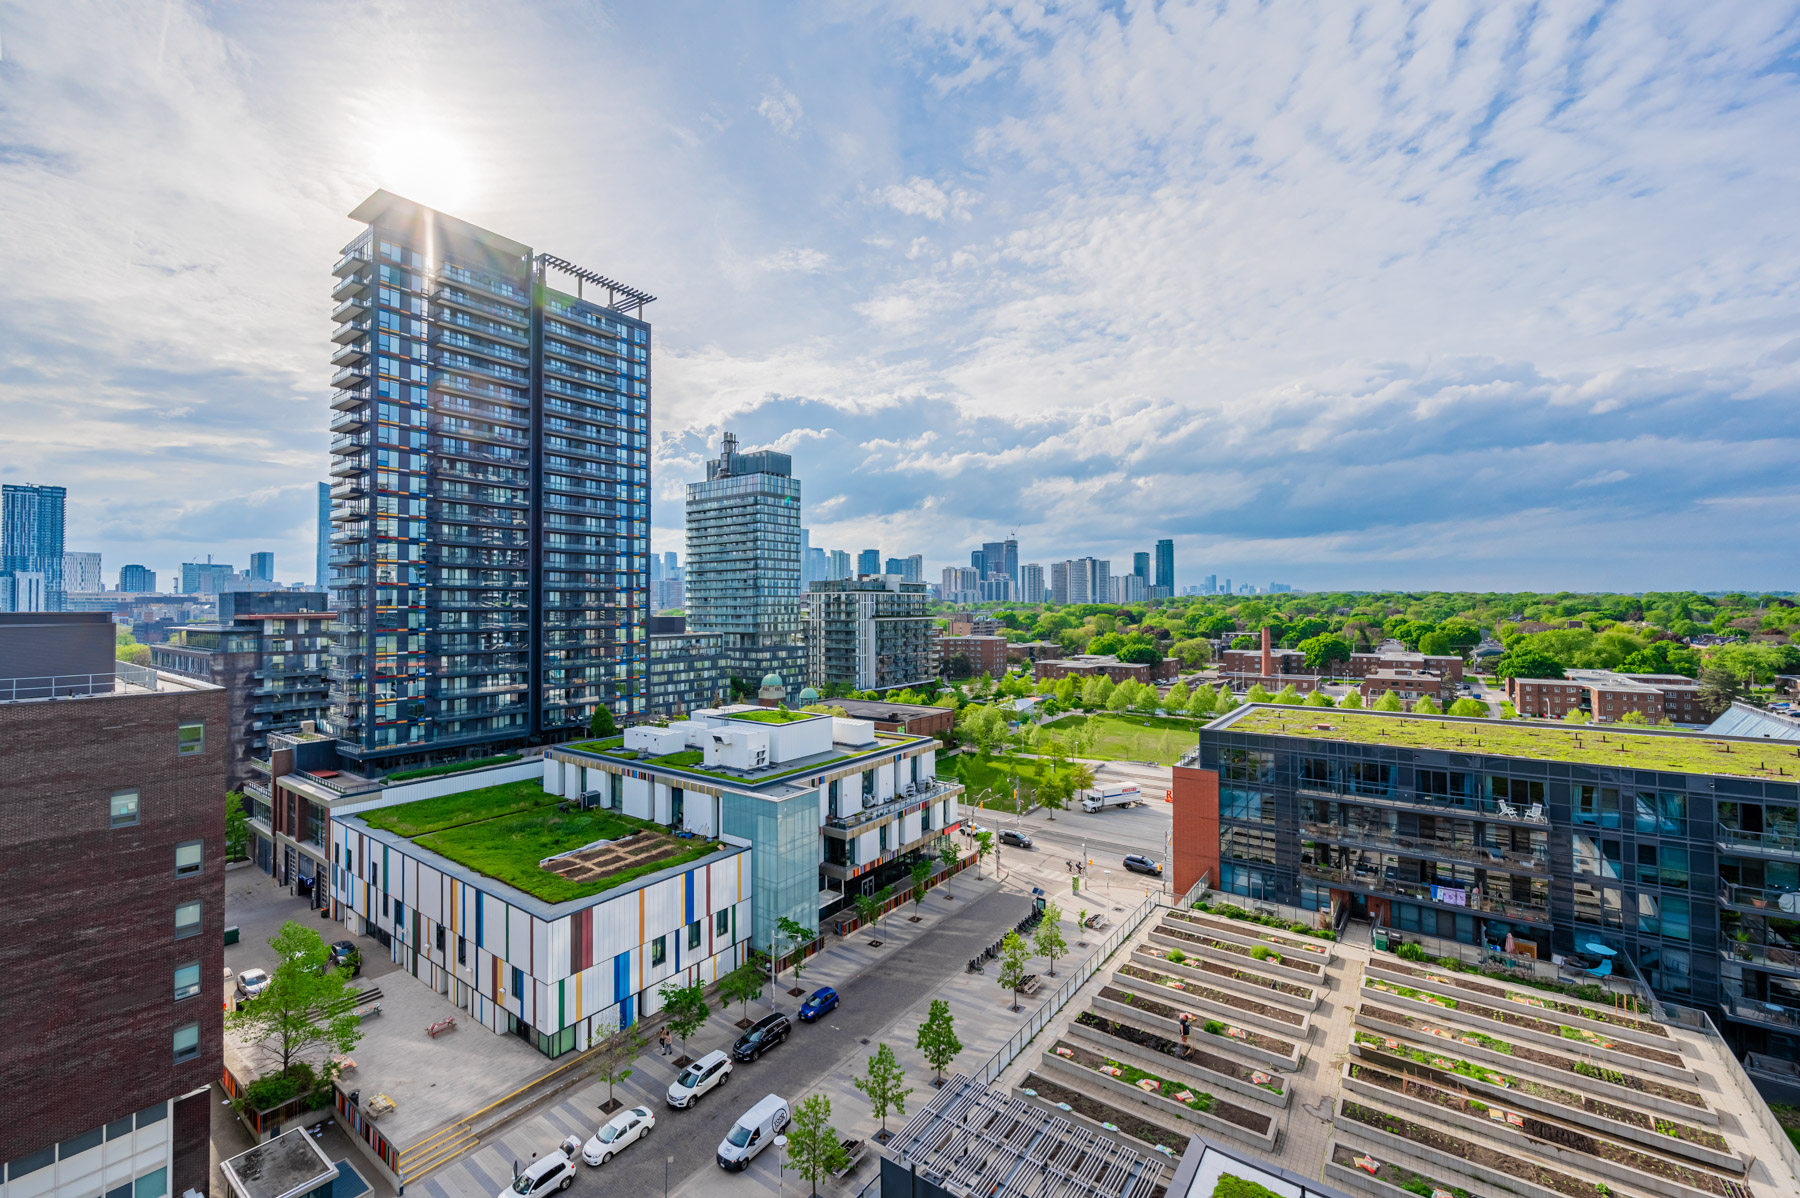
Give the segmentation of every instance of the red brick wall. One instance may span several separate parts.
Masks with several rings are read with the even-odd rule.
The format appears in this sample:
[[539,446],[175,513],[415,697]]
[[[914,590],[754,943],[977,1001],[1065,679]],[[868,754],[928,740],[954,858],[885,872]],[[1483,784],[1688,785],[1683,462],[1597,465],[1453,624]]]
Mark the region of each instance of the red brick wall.
[[1173,768],[1172,861],[1174,893],[1179,896],[1194,886],[1203,874],[1209,874],[1215,886],[1219,880],[1220,819],[1219,814],[1219,776],[1215,770],[1177,766]]
[[[225,691],[105,696],[44,703],[0,703],[0,876],[6,882],[4,934],[0,934],[0,960],[10,984],[0,990],[0,1025],[12,1033],[0,1058],[0,1159],[12,1160],[141,1109],[208,1086],[221,1075],[225,775],[230,740]],[[172,1190],[207,1189],[207,1138],[210,1098],[203,1095],[195,1108],[175,1111],[177,1152]],[[110,796],[123,788],[140,792],[140,823],[110,828]],[[176,904],[196,899],[203,902],[200,934],[176,941],[173,921]],[[203,868],[198,876],[174,877],[175,844],[203,839]],[[172,1033],[190,1021],[200,1023],[199,1056],[178,1065],[173,1061]],[[198,720],[207,726],[205,754],[177,757],[177,724]],[[173,970],[198,960],[201,994],[173,1001]]]

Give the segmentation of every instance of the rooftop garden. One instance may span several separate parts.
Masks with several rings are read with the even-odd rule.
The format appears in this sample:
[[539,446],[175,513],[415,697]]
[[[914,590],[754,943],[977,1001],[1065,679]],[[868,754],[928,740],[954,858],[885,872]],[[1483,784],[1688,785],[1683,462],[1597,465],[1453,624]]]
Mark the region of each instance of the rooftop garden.
[[775,708],[769,708],[752,711],[731,713],[727,718],[773,724],[785,724],[820,718],[821,713],[811,712],[801,712]]
[[466,761],[402,771],[387,775],[384,782],[396,782],[445,775],[516,762],[522,757],[515,752]]
[[[561,797],[545,792],[536,781],[523,781],[368,811],[359,815],[370,827],[400,835],[477,873],[512,886],[545,902],[558,903],[589,897],[651,873],[684,865],[718,851],[719,844],[710,840],[677,838],[655,823],[604,810],[564,810]],[[581,868],[579,877],[568,877],[544,868],[539,862],[600,841],[621,841],[633,837],[629,851],[595,854],[598,867]]]
[[1493,721],[1451,721],[1413,716],[1286,708],[1250,709],[1230,723],[1229,731],[1463,752],[1649,770],[1800,781],[1800,750],[1790,742],[1728,741],[1700,734],[1627,732],[1619,729]]

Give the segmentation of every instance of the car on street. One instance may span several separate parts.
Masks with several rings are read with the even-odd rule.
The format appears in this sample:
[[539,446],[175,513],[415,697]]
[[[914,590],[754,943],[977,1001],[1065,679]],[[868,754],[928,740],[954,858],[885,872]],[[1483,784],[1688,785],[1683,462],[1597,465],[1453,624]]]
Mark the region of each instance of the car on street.
[[496,1198],[536,1198],[554,1191],[565,1190],[574,1182],[576,1170],[574,1160],[563,1151],[556,1150],[529,1165],[506,1189],[499,1192]]
[[344,967],[347,962],[352,978],[360,975],[362,962],[360,950],[352,940],[339,940],[330,946],[330,965],[333,969]]
[[259,968],[249,968],[238,973],[236,989],[239,1000],[248,1001],[257,998],[267,990],[272,980],[267,972]]
[[798,1013],[798,1018],[803,1022],[810,1022],[827,1012],[836,1009],[840,998],[833,988],[826,986],[818,989],[805,1000]]
[[599,1128],[595,1135],[587,1141],[582,1150],[582,1159],[590,1166],[603,1165],[624,1148],[647,1136],[655,1126],[656,1118],[648,1107],[634,1107],[622,1111]]
[[1027,834],[1017,831],[1008,829],[1000,831],[998,839],[1003,844],[1026,848],[1033,848],[1033,841]]
[[791,1032],[791,1022],[785,1014],[776,1012],[762,1018],[736,1039],[730,1053],[735,1060],[746,1062],[754,1061],[770,1048],[786,1040]]
[[789,1108],[785,1099],[772,1093],[760,1100],[734,1124],[716,1150],[716,1161],[723,1170],[740,1171],[746,1169],[754,1157],[769,1146],[789,1121]]
[[713,1089],[723,1086],[730,1075],[731,1065],[727,1052],[716,1050],[692,1061],[668,1088],[667,1101],[669,1106],[679,1109],[695,1106],[701,1097]]
[[1162,866],[1146,856],[1138,854],[1131,854],[1123,857],[1123,864],[1126,869],[1131,872],[1156,876],[1162,876]]
[[964,826],[964,835],[972,838],[991,831],[984,826],[977,824],[971,823]]

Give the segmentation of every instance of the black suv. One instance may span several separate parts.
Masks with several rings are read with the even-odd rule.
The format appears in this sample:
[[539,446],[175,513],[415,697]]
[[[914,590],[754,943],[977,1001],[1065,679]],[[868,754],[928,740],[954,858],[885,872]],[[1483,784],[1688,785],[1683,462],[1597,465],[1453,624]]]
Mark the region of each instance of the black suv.
[[777,1012],[764,1017],[756,1022],[734,1042],[730,1053],[736,1060],[744,1062],[753,1061],[769,1048],[786,1040],[790,1034],[792,1025],[787,1015]]

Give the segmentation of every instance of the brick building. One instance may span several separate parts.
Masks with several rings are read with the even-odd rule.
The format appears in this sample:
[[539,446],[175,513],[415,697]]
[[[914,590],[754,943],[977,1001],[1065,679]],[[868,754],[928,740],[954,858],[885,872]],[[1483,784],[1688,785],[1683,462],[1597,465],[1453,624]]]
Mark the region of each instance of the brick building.
[[1120,662],[1116,657],[1108,655],[1077,655],[1066,658],[1037,660],[1034,664],[1034,677],[1038,679],[1059,679],[1070,676],[1081,677],[1104,674],[1116,684],[1128,680],[1150,684],[1173,681],[1179,676],[1180,662],[1172,657],[1154,665]]
[[953,659],[961,658],[967,662],[967,676],[986,674],[997,677],[1006,673],[1008,668],[1008,641],[1003,636],[987,635],[962,635],[938,638],[939,662],[947,675],[960,675],[950,666]]
[[1506,694],[1521,715],[1561,720],[1572,710],[1581,710],[1597,722],[1615,722],[1634,710],[1654,724],[1665,717],[1673,723],[1690,724],[1705,723],[1708,717],[1697,701],[1697,681],[1680,675],[1622,674],[1605,670],[1570,669],[1564,679],[1506,679]]
[[1428,655],[1406,652],[1372,652],[1368,653],[1354,653],[1338,672],[1345,677],[1362,678],[1373,672],[1381,670],[1407,670],[1437,673],[1452,682],[1460,682],[1464,676],[1464,659],[1457,655]]
[[1394,693],[1410,710],[1420,698],[1431,697],[1435,702],[1443,699],[1444,678],[1434,672],[1401,668],[1368,671],[1358,688],[1365,707],[1387,693]]
[[224,886],[225,693],[216,687],[113,661],[114,631],[107,613],[0,614],[0,876],[7,880],[7,915],[0,956],[14,982],[0,998],[0,1019],[13,1033],[0,1060],[0,1161],[6,1162],[6,1193],[128,1196],[150,1198],[209,1191],[210,1085],[221,1073]]
[[876,700],[833,699],[824,701],[830,705],[844,709],[850,718],[872,722],[878,731],[907,733],[918,736],[932,736],[951,730],[955,713],[953,708],[888,702]]
[[973,636],[993,636],[1002,635],[1001,626],[997,618],[989,616],[980,616],[967,613],[960,613],[949,616],[944,636],[954,637]]
[[1053,641],[1029,641],[1027,642],[1010,642],[1007,649],[1009,661],[1016,662],[1037,662],[1043,660],[1060,659],[1065,652],[1063,646]]
[[1245,692],[1258,685],[1275,694],[1291,685],[1299,695],[1309,694],[1319,686],[1321,679],[1316,673],[1294,672],[1304,670],[1304,655],[1297,650],[1277,649],[1272,644],[1270,629],[1265,627],[1261,633],[1262,645],[1260,650],[1228,650],[1221,656],[1233,663],[1222,666],[1219,674],[1236,692]]

